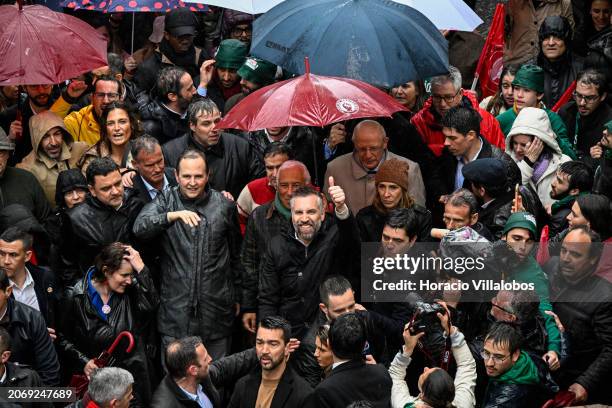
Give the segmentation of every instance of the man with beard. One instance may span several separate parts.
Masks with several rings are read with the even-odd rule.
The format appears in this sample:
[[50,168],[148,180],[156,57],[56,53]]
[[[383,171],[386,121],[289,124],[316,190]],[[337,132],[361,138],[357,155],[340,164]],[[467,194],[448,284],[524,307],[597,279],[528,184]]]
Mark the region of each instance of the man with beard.
[[225,113],[229,112],[233,106],[243,99],[249,94],[265,86],[272,84],[274,81],[277,70],[277,66],[267,61],[254,57],[248,57],[237,72],[241,79],[240,84],[242,92],[233,96],[226,101],[225,106]]
[[190,133],[166,143],[163,147],[164,154],[167,164],[176,168],[179,156],[188,148],[198,150],[205,153],[208,167],[210,171],[210,177],[209,182],[211,187],[218,191],[228,191],[235,199],[247,183],[264,175],[264,169],[262,164],[255,155],[251,146],[244,138],[230,133],[222,132],[217,126],[221,118],[219,110],[215,103],[207,97],[193,102],[189,107],[187,114],[189,121]]
[[56,184],[59,173],[64,170],[75,167],[83,154],[89,147],[85,142],[73,142],[71,136],[68,132],[62,119],[51,111],[45,111],[34,116],[30,121],[30,130],[33,146],[33,150],[16,167],[30,171],[38,180],[46,195],[48,200],[54,207],[58,204],[55,200]]
[[593,186],[593,175],[591,170],[585,163],[578,161],[570,161],[561,164],[551,184],[550,198],[556,200],[551,206],[549,212],[550,216],[549,229],[549,236],[553,237],[568,227],[568,222],[567,217],[570,213],[575,200],[579,195],[590,193]]
[[189,131],[186,111],[189,105],[196,94],[196,89],[193,82],[192,76],[180,67],[168,67],[161,70],[157,79],[157,84],[156,89],[157,97],[149,103],[139,108],[144,133],[157,139],[161,145],[167,142],[183,135]]
[[291,332],[291,325],[284,319],[277,316],[269,316],[260,321],[256,336],[256,343],[255,347],[260,369],[240,379],[237,383],[227,408],[255,408],[284,407],[288,408],[301,407],[312,391],[310,385],[300,377],[287,365],[289,354],[289,343]]
[[161,70],[166,67],[175,66],[182,69],[189,74],[192,78],[198,76],[201,65],[207,58],[206,52],[192,43],[197,32],[198,20],[194,13],[187,8],[177,8],[165,13],[164,38],[152,55],[139,64],[133,80],[141,90],[151,91]]
[[509,217],[504,228],[501,240],[505,241],[516,255],[516,259],[512,258],[511,265],[503,265],[502,278],[507,281],[513,280],[522,283],[531,283],[540,299],[539,310],[545,321],[548,338],[547,352],[541,357],[546,361],[550,368],[558,366],[561,343],[559,330],[553,317],[545,312],[553,310],[549,298],[549,290],[547,277],[535,259],[532,255],[537,233],[537,229],[534,216],[526,212],[516,212]]
[[559,385],[576,393],[575,403],[612,405],[612,390],[609,385],[609,379],[612,375],[612,284],[595,274],[603,251],[604,255],[607,250],[601,242],[600,236],[586,226],[578,226],[571,230],[562,242],[560,256],[552,258],[546,266],[551,282],[551,289],[555,310],[566,329],[572,341],[571,354],[559,374]]
[[13,105],[0,113],[0,125],[16,145],[14,154],[8,165],[14,165],[18,163],[32,150],[32,146],[28,124],[31,117],[39,113],[49,109],[53,102],[51,96],[54,85],[48,84],[46,85],[25,85],[24,88],[27,94],[27,98],[21,106],[21,118],[17,118],[17,105]]
[[121,99],[123,89],[120,81],[112,76],[102,75],[95,81],[91,104],[77,111],[69,112],[71,107],[77,100],[85,90],[85,88],[64,92],[60,98],[56,101],[50,109],[64,119],[65,127],[71,135],[74,141],[82,141],[92,146],[98,142],[100,138],[100,126],[99,121],[102,115],[102,112],[108,105]]

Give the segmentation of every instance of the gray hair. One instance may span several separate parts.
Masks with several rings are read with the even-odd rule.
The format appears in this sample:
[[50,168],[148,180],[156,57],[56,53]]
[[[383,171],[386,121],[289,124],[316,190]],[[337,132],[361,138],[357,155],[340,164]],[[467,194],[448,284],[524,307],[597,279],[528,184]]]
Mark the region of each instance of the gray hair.
[[365,128],[368,127],[376,129],[382,136],[383,140],[386,139],[386,132],[383,126],[378,122],[374,120],[368,119],[360,121],[355,127],[351,138],[351,139],[354,143],[356,136],[361,128]]
[[161,146],[158,140],[152,137],[147,135],[142,136],[138,137],[131,141],[131,154],[133,159],[137,160],[138,156],[141,151],[145,151],[147,153],[151,153],[155,151],[156,146]]
[[116,367],[106,367],[93,370],[88,388],[88,392],[92,400],[96,403],[101,406],[109,404],[113,399],[117,400],[122,398],[126,393],[130,385],[134,384],[134,379],[131,373],[124,369]]
[[305,186],[299,187],[292,195],[290,199],[290,206],[292,210],[293,208],[295,199],[297,198],[308,197],[314,195],[317,199],[317,204],[320,212],[324,214],[324,208],[323,199],[321,193],[306,184]]
[[282,170],[285,170],[289,168],[297,167],[301,169],[304,176],[304,180],[306,184],[307,184],[311,182],[311,177],[309,171],[305,165],[301,162],[296,160],[287,160],[280,166],[277,175],[277,184],[280,179],[280,174]]
[[449,64],[449,73],[442,75],[433,77],[430,81],[432,89],[433,91],[433,87],[438,85],[442,85],[447,82],[451,81],[456,92],[462,87],[462,79],[461,72],[455,67]]
[[195,101],[190,104],[187,111],[187,115],[191,124],[196,125],[198,117],[204,114],[208,115],[212,115],[215,111],[219,112],[219,109],[215,102],[208,98],[203,98]]
[[475,196],[472,192],[464,188],[462,188],[452,193],[448,200],[448,204],[455,207],[459,207],[463,206],[468,207],[470,216],[478,212],[479,205]]

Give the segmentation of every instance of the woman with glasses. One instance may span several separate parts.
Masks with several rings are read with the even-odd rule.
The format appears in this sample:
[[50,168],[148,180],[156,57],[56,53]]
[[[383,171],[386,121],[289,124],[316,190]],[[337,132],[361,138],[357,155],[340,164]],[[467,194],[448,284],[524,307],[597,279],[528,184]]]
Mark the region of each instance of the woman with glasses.
[[498,89],[496,93],[483,99],[479,104],[480,107],[495,116],[496,116],[513,107],[514,101],[512,82],[520,66],[511,64],[504,67],[501,73]]
[[132,169],[132,159],[130,149],[131,145],[130,140],[137,136],[137,130],[138,122],[133,114],[124,102],[112,102],[103,110],[100,119],[100,141],[86,151],[77,165],[85,175],[88,166],[94,158],[109,156],[121,169],[122,175],[126,169]]
[[408,194],[408,163],[395,159],[390,159],[381,164],[375,176],[375,185],[376,191],[372,204],[360,210],[355,218],[358,225],[362,242],[380,242],[386,218],[391,211],[398,208],[413,208],[419,220],[419,228],[417,241],[427,241],[431,230],[432,220],[430,211],[414,202],[413,198]]
[[62,315],[70,318],[63,319],[58,332],[58,343],[66,371],[70,374],[85,373],[88,377],[97,366],[94,359],[110,346],[121,331],[130,331],[135,341],[134,349],[128,354],[122,353],[126,346],[125,342],[121,342],[114,355],[116,361],[115,365],[127,369],[135,376],[134,388],[135,404],[129,406],[147,406],[152,392],[152,385],[156,383],[153,377],[153,344],[147,344],[151,327],[159,301],[149,270],[144,264],[138,252],[130,246],[119,242],[115,242],[103,248],[84,277],[72,287],[67,288],[61,307]]
[[528,185],[536,191],[544,208],[551,206],[555,201],[551,196],[551,184],[561,163],[571,160],[568,156],[564,155],[561,150],[547,114],[545,110],[537,108],[527,107],[520,111],[514,122],[506,140],[506,153],[512,157],[520,169],[522,178],[522,185]]

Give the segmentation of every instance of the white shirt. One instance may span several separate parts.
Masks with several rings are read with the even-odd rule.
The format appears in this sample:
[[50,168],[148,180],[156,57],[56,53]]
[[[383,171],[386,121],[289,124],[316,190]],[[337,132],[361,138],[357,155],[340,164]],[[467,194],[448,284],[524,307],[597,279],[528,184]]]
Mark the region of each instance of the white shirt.
[[25,268],[26,274],[26,279],[22,288],[20,288],[11,278],[9,281],[13,289],[13,295],[18,302],[25,304],[39,311],[40,311],[39,305],[34,288],[35,283],[30,273],[27,268]]
[[470,162],[475,160],[479,155],[481,151],[484,144],[481,138],[479,137],[480,147],[477,153],[471,158],[465,161],[463,155],[456,158],[458,161],[456,172],[455,181],[455,190],[459,189],[463,187],[464,179],[462,172],[464,165]]
[[197,384],[197,394],[193,394],[183,388],[179,386],[188,398],[192,400],[197,402],[200,407],[205,408],[213,408],[212,402],[210,400],[203,391],[201,384]]

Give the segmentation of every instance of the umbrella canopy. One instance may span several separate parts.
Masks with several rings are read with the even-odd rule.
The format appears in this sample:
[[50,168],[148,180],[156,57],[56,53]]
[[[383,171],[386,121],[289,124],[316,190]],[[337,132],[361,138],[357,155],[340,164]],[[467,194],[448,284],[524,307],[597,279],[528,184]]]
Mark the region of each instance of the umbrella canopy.
[[162,12],[181,7],[188,7],[193,11],[207,11],[209,8],[201,4],[191,4],[185,3],[181,0],[63,0],[61,4],[64,7],[76,9],[83,9],[107,13],[124,12]]
[[417,10],[423,14],[440,30],[447,30],[472,31],[484,22],[463,0],[393,0],[395,2],[409,6]]
[[448,72],[448,44],[435,26],[421,13],[407,6],[388,0],[287,0],[273,8],[254,22],[251,54],[277,64],[292,73],[305,73],[302,62],[305,56],[312,60],[312,72],[322,75],[339,76],[351,78],[388,88],[411,80],[420,79]]
[[100,67],[107,65],[106,49],[107,45],[102,35],[86,23],[74,17],[61,13],[54,12],[46,7],[40,5],[26,6],[22,9],[11,5],[0,6],[0,78],[0,86],[30,84],[55,84]]
[[217,127],[251,131],[274,127],[299,126],[324,126],[328,124],[356,118],[389,116],[398,111],[406,109],[391,96],[368,84],[352,79],[307,74],[259,89],[246,97],[230,110]]
[[239,11],[250,14],[259,14],[264,13],[284,0],[191,0],[192,3],[201,3],[212,6],[216,6]]

